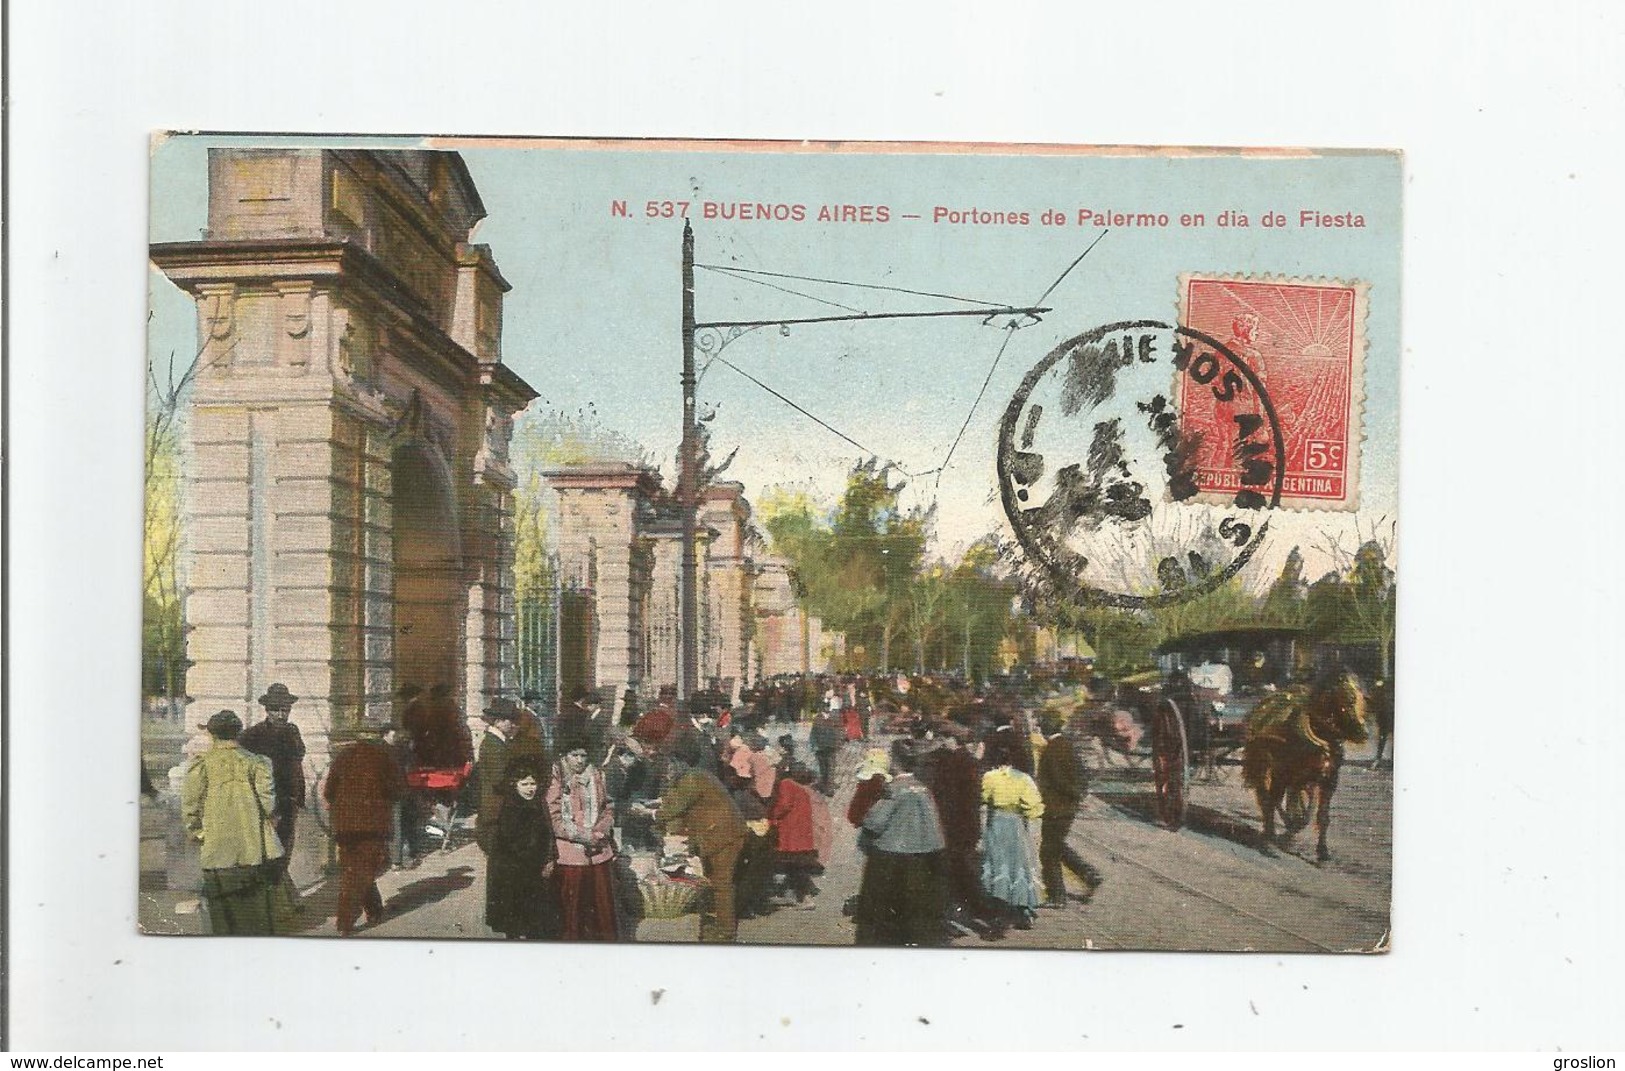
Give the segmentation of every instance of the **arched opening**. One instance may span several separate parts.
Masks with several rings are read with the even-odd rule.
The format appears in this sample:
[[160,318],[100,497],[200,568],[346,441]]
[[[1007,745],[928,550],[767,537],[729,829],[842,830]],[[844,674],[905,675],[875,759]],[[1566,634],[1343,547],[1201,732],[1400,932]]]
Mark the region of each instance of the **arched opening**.
[[446,464],[438,451],[420,440],[402,442],[393,453],[392,464],[394,559],[394,665],[396,685],[415,684],[427,690],[440,683],[449,687],[453,696],[461,695],[463,651],[462,622],[466,606],[461,541],[456,508]]

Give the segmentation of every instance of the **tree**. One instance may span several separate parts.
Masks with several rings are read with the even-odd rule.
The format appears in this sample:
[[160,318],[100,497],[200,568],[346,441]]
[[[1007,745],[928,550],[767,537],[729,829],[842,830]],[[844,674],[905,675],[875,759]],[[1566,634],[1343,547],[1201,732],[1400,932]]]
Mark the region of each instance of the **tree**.
[[510,453],[515,467],[514,517],[515,523],[515,594],[520,600],[540,596],[552,583],[550,518],[551,511],[550,492],[543,473],[547,469],[566,465],[617,461],[651,466],[651,455],[640,443],[604,425],[590,405],[571,414],[556,410],[524,413],[516,424]]
[[1368,540],[1356,551],[1350,575],[1351,609],[1362,630],[1370,635],[1378,647],[1381,671],[1384,680],[1392,673],[1391,656],[1395,638],[1397,593],[1395,573],[1387,567],[1387,549],[1375,540]]
[[1388,563],[1393,557],[1396,525],[1385,517],[1377,520],[1368,532],[1356,521],[1356,535],[1360,542],[1351,554],[1340,538],[1323,537],[1323,547],[1345,577],[1338,608],[1340,614],[1334,634],[1343,642],[1372,644],[1377,648],[1381,676],[1386,679],[1392,675],[1392,657],[1396,634],[1397,576]]
[[939,562],[924,571],[907,586],[907,621],[914,649],[914,674],[924,674],[926,667],[925,651],[927,643],[945,609],[944,603],[949,594],[949,586],[947,582],[948,568]]
[[879,668],[890,670],[892,641],[907,624],[910,611],[909,588],[919,571],[933,515],[931,510],[903,510],[898,500],[906,484],[891,482],[891,466],[870,458],[851,469],[840,501],[832,511],[824,512],[804,493],[772,491],[763,497],[759,514],[774,551],[789,562],[805,608],[846,636],[849,649],[879,650]]
[[1303,558],[1298,547],[1294,546],[1283,564],[1281,572],[1266,594],[1262,611],[1264,620],[1270,624],[1289,627],[1298,627],[1304,623],[1307,585],[1303,579]]
[[947,594],[941,620],[943,669],[956,664],[967,679],[987,675],[998,663],[1006,640],[1020,629],[1011,607],[1020,593],[1014,577],[1001,570],[1000,548],[996,537],[987,536],[971,544],[948,573],[946,579]]
[[182,440],[186,399],[201,369],[199,355],[177,373],[173,352],[162,378],[155,363],[149,358],[147,369],[148,394],[144,441],[143,694],[169,698],[172,716],[178,716],[178,704],[184,701],[187,656],[182,549],[184,538],[184,461]]

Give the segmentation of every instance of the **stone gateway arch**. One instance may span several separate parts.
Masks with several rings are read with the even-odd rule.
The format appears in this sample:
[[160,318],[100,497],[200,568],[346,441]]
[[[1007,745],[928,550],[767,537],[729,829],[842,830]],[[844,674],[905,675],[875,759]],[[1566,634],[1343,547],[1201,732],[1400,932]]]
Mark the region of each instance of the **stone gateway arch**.
[[509,288],[486,247],[468,240],[486,212],[461,156],[450,152],[306,149],[216,149],[210,151],[208,226],[200,241],[153,245],[151,260],[197,301],[200,359],[188,420],[191,447],[186,486],[189,652],[187,691],[197,711],[230,708],[257,719],[256,698],[275,680],[301,697],[293,713],[313,753],[322,754],[333,729],[392,716],[400,687],[446,685],[473,719],[492,694],[516,692],[512,498],[515,480],[507,454],[514,418],[537,394],[501,360],[502,301]]

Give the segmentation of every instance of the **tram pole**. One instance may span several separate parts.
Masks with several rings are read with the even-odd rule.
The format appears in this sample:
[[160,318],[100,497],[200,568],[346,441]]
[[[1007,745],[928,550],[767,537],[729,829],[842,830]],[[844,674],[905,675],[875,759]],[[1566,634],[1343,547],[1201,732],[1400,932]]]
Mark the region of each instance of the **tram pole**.
[[696,423],[694,256],[694,237],[690,223],[685,218],[681,257],[682,303],[682,376],[683,425],[679,455],[678,495],[681,523],[679,590],[679,633],[678,701],[681,713],[688,713],[689,700],[697,690],[698,647],[697,640],[697,578],[696,545],[698,503],[698,429]]

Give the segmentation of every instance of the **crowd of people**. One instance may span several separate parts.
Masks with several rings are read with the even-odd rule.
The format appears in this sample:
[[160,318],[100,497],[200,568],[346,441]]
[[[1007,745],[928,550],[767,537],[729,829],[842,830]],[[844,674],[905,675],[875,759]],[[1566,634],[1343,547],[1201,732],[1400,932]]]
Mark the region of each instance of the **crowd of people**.
[[[867,858],[854,913],[859,944],[934,945],[964,934],[998,941],[1012,928],[1031,929],[1040,907],[1061,908],[1067,904],[1064,843],[1086,789],[1085,771],[1059,717],[1042,719],[1042,734],[1035,740],[1012,715],[999,713],[978,742],[973,727],[951,718],[915,718],[910,734],[865,754],[847,816],[860,830],[859,845]],[[1095,878],[1091,871],[1079,868],[1089,895]],[[1034,821],[1039,822],[1040,844],[1035,855],[1032,834]]]
[[[858,894],[843,905],[860,944],[933,945],[973,933],[991,941],[1032,925],[1040,907],[1066,904],[1063,842],[1085,791],[1084,770],[1061,724],[1048,719],[1035,734],[1025,712],[966,688],[942,690],[900,679],[820,678],[762,687],[739,704],[707,703],[703,692],[681,713],[668,693],[640,712],[629,695],[617,719],[591,697],[581,697],[547,720],[512,699],[491,700],[477,748],[448,688],[402,688],[399,724],[356,726],[338,745],[319,790],[338,856],[338,931],[346,936],[385,917],[376,879],[391,866],[411,867],[428,848],[422,838],[440,822],[449,837],[453,808],[476,812],[475,839],[486,860],[485,923],[508,939],[612,941],[632,938],[641,902],[628,854],[662,859],[680,836],[682,857],[698,859],[707,890],[700,903],[700,940],[733,942],[741,918],[814,907],[835,841],[831,803],[850,788],[844,819],[854,827],[863,873]],[[236,715],[223,711],[208,722],[214,746],[188,769],[183,803],[187,829],[204,842],[205,892],[217,932],[274,932],[276,904],[261,892],[285,877],[297,810],[304,805],[303,744],[287,713],[296,698],[276,684],[262,698],[269,716],[246,733]]]
[[[626,851],[660,857],[669,836],[683,836],[690,856],[698,858],[709,889],[699,925],[702,941],[732,941],[740,920],[781,908],[810,906],[831,842],[828,807],[811,768],[797,760],[795,738],[786,732],[773,742],[759,729],[706,714],[680,716],[667,701],[658,701],[629,725],[611,725],[596,704],[585,700],[571,705],[555,727],[555,751],[563,756],[541,777],[534,757],[521,758],[514,750],[535,715],[522,706],[499,698],[487,709],[476,774],[481,790],[478,840],[488,859],[486,922],[494,931],[516,939],[614,940],[629,937]],[[544,807],[532,803],[545,780]]]
[[[859,893],[844,905],[859,944],[936,945],[967,934],[998,941],[1012,928],[1031,929],[1039,909],[1067,904],[1064,841],[1087,787],[1084,768],[1059,718],[1042,718],[1035,733],[1025,713],[966,691],[931,715],[915,709],[894,689],[877,703],[861,681],[828,680],[810,718],[776,716],[770,701],[762,714],[750,705],[719,709],[698,702],[682,715],[664,695],[646,711],[611,727],[590,702],[559,723],[564,758],[547,779],[509,755],[525,709],[499,700],[485,715],[489,726],[480,750],[481,784],[502,786],[480,809],[490,876],[485,920],[491,928],[512,937],[614,940],[628,935],[612,909],[617,899],[617,848],[659,854],[670,835],[686,837],[686,851],[699,859],[710,892],[701,904],[700,935],[703,941],[733,941],[741,919],[813,906],[834,844],[831,809],[843,756],[855,767],[845,819],[855,828],[863,873]],[[546,809],[535,805],[527,780],[548,781]],[[511,831],[507,810],[525,814],[525,832]],[[528,883],[500,875],[529,874]]]

